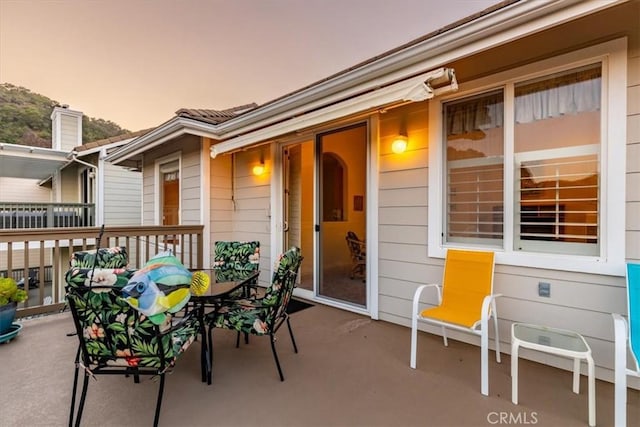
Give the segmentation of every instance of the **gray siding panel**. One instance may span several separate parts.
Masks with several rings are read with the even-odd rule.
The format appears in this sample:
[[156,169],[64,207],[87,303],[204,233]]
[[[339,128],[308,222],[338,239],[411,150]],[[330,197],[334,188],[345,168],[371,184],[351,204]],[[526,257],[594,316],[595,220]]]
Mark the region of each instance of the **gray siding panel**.
[[104,193],[104,223],[109,226],[132,226],[141,224],[142,190],[142,173],[138,172],[133,172],[111,164],[106,164],[104,171],[105,182]]

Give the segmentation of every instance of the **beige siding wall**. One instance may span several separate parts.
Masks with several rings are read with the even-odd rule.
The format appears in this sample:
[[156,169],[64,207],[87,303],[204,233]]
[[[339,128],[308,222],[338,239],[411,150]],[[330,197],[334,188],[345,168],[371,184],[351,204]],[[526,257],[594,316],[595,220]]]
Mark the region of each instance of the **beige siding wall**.
[[79,125],[77,117],[67,115],[63,114],[61,118],[61,146],[60,150],[65,151],[72,151],[74,147],[78,146],[79,141],[78,136],[79,132],[81,132],[81,128]]
[[202,223],[200,213],[201,209],[200,190],[201,177],[200,162],[200,151],[201,145],[199,137],[190,137],[183,146],[181,181],[181,221],[182,225],[196,225]]
[[[256,240],[260,241],[261,256],[260,267],[261,271],[260,280],[262,285],[268,284],[270,277],[270,259],[271,255],[270,244],[270,180],[272,168],[267,146],[259,148],[232,154],[221,155],[211,160],[210,169],[210,205],[211,245],[220,240],[232,240],[243,241]],[[253,166],[259,163],[262,155],[266,165],[266,172],[261,176],[253,176],[252,171]],[[213,262],[213,250],[211,250],[211,262]]]
[[147,158],[153,158],[152,153],[146,153],[144,159],[144,164],[142,172],[143,176],[142,188],[143,196],[143,205],[142,221],[143,225],[155,225],[155,216],[154,212],[155,206],[155,194],[156,190],[155,175],[155,170],[153,162],[147,161]]
[[[270,281],[270,261],[271,257],[270,236],[271,231],[270,226],[270,194],[271,188],[270,183],[272,168],[272,164],[267,146],[233,154],[234,170],[233,200],[232,211],[232,232],[231,239],[240,241],[259,240],[261,253],[260,270],[261,268],[260,281],[263,285]],[[252,168],[262,160],[264,159],[266,169],[264,174],[260,176],[253,175]]]
[[110,226],[116,226],[121,225],[126,226],[141,225],[142,189],[142,174],[139,172],[133,172],[108,163],[104,167],[104,177],[105,181],[104,190],[104,223]]
[[629,260],[640,261],[640,44],[639,35],[635,39],[631,39],[629,45],[628,69],[627,134],[627,176],[626,183],[627,187],[626,210],[626,255]]
[[[232,228],[234,208],[234,204],[232,200],[232,181],[231,177],[232,161],[232,155],[227,155],[223,156],[218,156],[210,161],[210,210],[209,214],[210,222],[210,241],[212,246],[217,241],[228,241],[232,239],[233,232]],[[210,251],[211,259],[211,266],[213,263],[213,250]]]
[[58,202],[75,203],[80,203],[79,186],[79,170],[77,164],[73,163],[61,171],[61,193],[62,199]]
[[4,177],[0,177],[0,201],[5,202],[19,202],[42,203],[47,203],[52,202],[52,193],[50,188],[37,185],[40,180],[38,180]]
[[[381,319],[409,326],[413,293],[418,285],[441,281],[444,260],[427,258],[427,205],[429,144],[442,143],[427,139],[427,107],[423,103],[397,109],[380,116],[379,260],[379,303]],[[611,313],[626,313],[626,295],[624,278],[611,276],[496,265],[495,291],[504,295],[498,300],[499,326],[503,351],[509,352],[510,327],[513,322],[528,322],[574,330],[584,335],[593,350],[598,377],[608,380],[612,379],[613,357],[613,326]],[[456,70],[471,76],[488,72],[488,64],[503,65],[510,60],[521,66],[522,46],[532,46],[537,53],[551,56],[549,45],[540,42],[546,38],[567,41],[559,34],[571,34],[571,41],[584,45],[586,37],[593,44],[608,33],[620,35],[621,28],[629,29],[628,75],[626,257],[631,260],[640,260],[640,42],[636,23],[634,27],[626,15],[631,13],[617,8],[608,19],[590,20],[575,24],[578,35],[566,29],[543,33],[539,37],[517,43],[510,47],[479,55],[456,64]],[[401,156],[391,153],[389,147],[403,116],[408,120],[409,150]],[[521,356],[571,370],[571,362],[564,359],[548,357],[532,351]],[[537,286],[539,281],[551,282],[551,298],[538,297]],[[453,332],[453,337],[478,344],[475,337]],[[616,22],[617,28],[614,32],[606,22]],[[427,326],[424,330],[440,334],[438,330]],[[636,2],[634,14],[638,16]],[[640,387],[636,381],[634,387]]]

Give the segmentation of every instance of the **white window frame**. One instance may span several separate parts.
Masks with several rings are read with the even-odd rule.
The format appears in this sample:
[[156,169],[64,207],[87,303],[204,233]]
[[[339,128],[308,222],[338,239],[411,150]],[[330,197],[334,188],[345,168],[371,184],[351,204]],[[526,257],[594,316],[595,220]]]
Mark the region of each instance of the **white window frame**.
[[181,152],[176,152],[160,158],[159,158],[154,161],[154,220],[156,225],[162,225],[162,210],[161,201],[163,172],[164,173],[172,171],[175,169],[165,169],[167,164],[177,161],[178,165],[177,169],[178,173],[180,193],[178,215],[179,219],[177,223],[182,224],[181,220],[182,206],[182,173]]
[[[428,257],[444,258],[449,247],[464,247],[463,244],[444,243],[443,224],[445,218],[442,207],[444,202],[444,160],[442,114],[444,102],[501,87],[505,89],[504,118],[505,144],[504,156],[506,165],[515,160],[513,144],[506,140],[514,133],[514,110],[511,84],[596,62],[602,62],[602,116],[600,146],[601,189],[600,202],[600,254],[596,256],[567,255],[563,254],[514,251],[514,167],[505,167],[504,176],[504,239],[502,248],[485,247],[496,252],[496,263],[508,265],[621,276],[625,273],[625,194],[627,99],[627,38],[614,40],[543,60],[532,64],[512,69],[460,85],[460,90],[454,94],[432,99],[429,108],[429,198]],[[468,248],[482,249],[484,246],[469,245]]]

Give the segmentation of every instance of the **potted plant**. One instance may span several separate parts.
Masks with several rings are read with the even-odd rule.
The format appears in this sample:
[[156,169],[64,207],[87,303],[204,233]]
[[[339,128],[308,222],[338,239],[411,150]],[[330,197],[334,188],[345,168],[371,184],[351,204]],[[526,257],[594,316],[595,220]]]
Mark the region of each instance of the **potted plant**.
[[0,278],[0,336],[8,332],[14,320],[18,303],[25,301],[28,297],[27,292],[21,289],[19,289],[15,280],[11,278]]

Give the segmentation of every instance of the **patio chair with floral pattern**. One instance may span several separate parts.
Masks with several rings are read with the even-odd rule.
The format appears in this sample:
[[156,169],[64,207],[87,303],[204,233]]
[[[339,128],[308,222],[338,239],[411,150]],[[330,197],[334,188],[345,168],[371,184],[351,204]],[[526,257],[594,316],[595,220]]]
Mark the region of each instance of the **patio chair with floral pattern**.
[[[75,371],[69,421],[69,425],[80,425],[89,379],[101,374],[112,374],[132,375],[138,384],[140,375],[159,376],[160,381],[153,426],[157,425],[163,396],[165,373],[172,369],[179,355],[183,353],[194,340],[199,330],[198,313],[193,311],[180,318],[168,313],[163,323],[159,325],[132,307],[122,296],[122,290],[137,270],[127,269],[127,256],[125,248],[118,247],[89,252],[77,252],[73,254],[70,268],[66,274],[66,296],[73,318],[79,342],[75,360]],[[76,412],[76,395],[80,371],[84,373],[80,401]]]
[[212,333],[212,328],[222,328],[259,336],[269,336],[272,351],[281,381],[285,381],[275,347],[276,333],[282,324],[286,321],[295,354],[298,351],[287,311],[287,307],[295,288],[297,275],[302,259],[299,248],[293,247],[281,255],[276,269],[273,275],[271,285],[267,288],[264,297],[255,298],[228,300],[221,305],[217,310],[206,315],[207,322],[209,326],[209,345],[213,344]]

